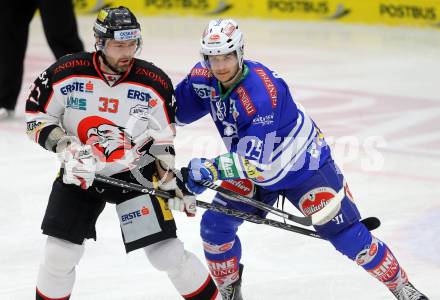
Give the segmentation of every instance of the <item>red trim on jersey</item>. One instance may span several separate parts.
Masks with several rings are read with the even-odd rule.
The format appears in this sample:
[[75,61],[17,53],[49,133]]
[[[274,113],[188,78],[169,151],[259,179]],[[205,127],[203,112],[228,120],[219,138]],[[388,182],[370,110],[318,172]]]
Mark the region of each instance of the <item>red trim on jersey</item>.
[[119,80],[116,81],[112,87],[116,86],[117,85],[123,81],[128,75],[131,71],[131,69],[134,63],[135,59],[133,58],[131,61],[131,62],[127,70],[119,79]]
[[[99,57],[97,54],[97,52],[94,52],[93,58],[93,62],[95,69],[102,79],[110,86],[110,85],[103,74],[103,72],[100,68],[100,64]],[[123,81],[128,75],[131,71],[131,69],[136,59],[132,58],[131,62],[128,68],[124,73],[111,87],[114,87]]]
[[[182,295],[185,299],[194,297],[195,296],[201,292],[205,289],[212,279],[210,275],[209,274],[206,280],[202,285],[200,288],[193,292],[189,294],[183,295]],[[216,299],[214,298],[216,297],[212,298],[210,299]],[[219,291],[216,288],[217,292]]]
[[94,52],[93,59],[93,64],[95,68],[95,69],[100,77],[100,78],[106,82],[107,82],[99,67],[97,60],[98,56],[97,57],[97,52]]
[[260,78],[262,80],[271,100],[272,109],[273,108],[275,108],[277,104],[277,98],[278,92],[274,84],[268,75],[264,70],[263,68],[255,68],[255,71]]
[[47,300],[69,300],[70,298],[70,294],[67,296],[60,298],[50,298],[42,294],[38,289],[39,288],[36,288],[36,292],[42,299]]
[[154,91],[159,97],[163,104],[163,108],[169,125],[170,124],[171,124],[169,116],[166,108],[165,101],[160,94],[160,93],[156,92],[158,91],[152,87],[148,85],[146,85],[136,82],[127,81],[123,83],[125,83],[133,85],[142,86],[142,87],[150,89]]
[[215,294],[213,296],[210,300],[215,300],[219,292],[219,291],[216,287]]
[[41,130],[38,130],[35,134],[35,142],[38,143],[39,137]]
[[60,83],[71,78],[86,78],[101,79],[100,77],[89,75],[76,75],[74,74],[69,76],[59,80],[59,81],[53,83],[52,85],[55,85]]
[[251,116],[255,114],[256,113],[256,109],[253,103],[251,98],[244,87],[242,86],[244,85],[240,85],[236,90],[236,92],[238,95],[243,108],[248,116]]

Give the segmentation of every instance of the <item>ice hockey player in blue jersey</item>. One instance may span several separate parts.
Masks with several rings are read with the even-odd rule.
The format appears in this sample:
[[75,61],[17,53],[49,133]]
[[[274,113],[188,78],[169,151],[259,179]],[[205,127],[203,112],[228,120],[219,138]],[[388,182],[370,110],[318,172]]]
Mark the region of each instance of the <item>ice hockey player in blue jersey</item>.
[[[360,214],[355,204],[343,175],[333,160],[328,146],[321,131],[300,105],[294,101],[285,81],[261,63],[243,59],[243,36],[236,22],[230,19],[210,21],[201,38],[201,62],[196,64],[186,78],[176,86],[177,121],[182,125],[194,122],[204,116],[210,114],[228,150],[226,154],[213,158],[192,158],[186,171],[188,176],[186,187],[195,194],[201,194],[206,188],[199,184],[199,180],[222,180],[225,185],[272,206],[281,194],[305,215],[312,215],[338,196],[343,198],[339,211],[329,217],[330,221],[315,226],[316,231],[330,242],[340,252],[355,262],[388,287],[397,299],[404,300],[428,299],[409,282],[406,274],[386,244],[374,236],[360,220]],[[241,285],[243,266],[240,262],[242,254],[240,240],[236,233],[243,220],[209,210],[204,213],[201,223],[201,234],[208,266],[221,291],[223,299],[242,299]],[[218,193],[213,201],[218,204],[248,212],[263,214],[253,207],[229,200]]]

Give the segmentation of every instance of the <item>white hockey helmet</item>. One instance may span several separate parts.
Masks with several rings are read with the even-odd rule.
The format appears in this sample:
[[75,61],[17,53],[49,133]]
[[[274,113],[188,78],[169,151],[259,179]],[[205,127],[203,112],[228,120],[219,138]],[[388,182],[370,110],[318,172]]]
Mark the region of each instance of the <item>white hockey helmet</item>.
[[236,53],[240,68],[242,68],[243,61],[244,45],[243,35],[238,26],[237,22],[231,19],[219,19],[215,20],[211,20],[204,31],[200,41],[201,48],[200,53],[202,57],[202,63],[204,66],[209,68],[208,55],[218,55],[227,54],[235,51]]

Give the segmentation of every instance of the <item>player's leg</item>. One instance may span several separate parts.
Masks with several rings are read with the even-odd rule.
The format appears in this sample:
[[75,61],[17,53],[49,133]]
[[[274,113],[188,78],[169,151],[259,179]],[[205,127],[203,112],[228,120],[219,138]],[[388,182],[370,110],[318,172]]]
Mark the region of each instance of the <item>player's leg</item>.
[[83,51],[83,44],[79,38],[76,21],[73,9],[73,5],[71,0],[59,0],[55,1],[47,0],[38,0],[37,2],[40,10],[45,34],[49,45],[56,58],[59,58],[67,54]]
[[78,186],[67,185],[57,179],[54,183],[42,225],[42,229],[44,234],[48,235],[43,261],[40,267],[37,282],[36,300],[45,299],[69,299],[71,293],[75,282],[75,266],[79,263],[84,251],[83,240],[89,238],[96,238],[95,225],[97,219],[104,207],[105,203],[93,197],[91,193],[81,190]]
[[11,1],[0,10],[0,35],[4,40],[0,48],[0,108],[2,111],[1,116],[5,117],[15,108],[21,87],[23,72],[23,67],[28,37],[28,30],[29,24],[36,10],[36,4],[32,1],[21,2],[19,1]]
[[[202,215],[201,228],[201,236],[203,241],[205,257],[207,261],[209,269],[220,290],[223,295],[224,299],[241,299],[241,283],[243,267],[240,263],[242,252],[240,240],[237,234],[238,227],[243,223],[242,219],[237,218],[209,210]],[[229,200],[218,193],[213,200],[214,203],[243,211],[250,212],[259,213],[259,211],[253,207]],[[241,193],[248,196],[254,197],[269,204],[273,204],[277,198],[276,194],[257,188],[255,193],[252,185],[251,188]],[[251,181],[243,181],[247,186]],[[227,188],[232,188],[228,185]],[[237,189],[236,192],[241,192]]]
[[44,253],[46,254],[40,267],[37,281],[36,298],[37,300],[58,299],[69,299],[75,280],[75,267],[79,262],[84,252],[84,245],[79,245],[60,239],[48,236]]
[[[294,190],[289,190],[286,194],[287,198],[293,202],[305,215],[309,215],[321,209],[333,197],[342,189],[344,190],[344,197],[342,201],[340,210],[334,214],[333,219],[327,223],[319,226],[315,226],[316,231],[321,235],[328,239],[338,251],[357,263],[389,288],[393,294],[397,295],[407,289],[409,284],[407,276],[388,246],[373,235],[360,221],[360,214],[354,202],[348,186],[345,182],[342,174],[333,161],[330,161],[318,170],[316,175],[310,178],[306,183]],[[419,298],[415,297],[410,299],[425,299],[421,293]],[[408,299],[403,297],[395,296],[399,299]]]
[[166,272],[169,278],[179,293],[185,299],[198,300],[213,299],[221,300],[221,297],[213,280],[205,266],[192,252],[185,250],[182,242],[177,238],[170,238],[145,247],[144,249],[150,262],[157,270]]
[[172,213],[168,208],[164,200],[160,198],[150,197],[149,195],[128,193],[124,196],[128,198],[117,205],[116,207],[119,218],[125,246],[127,253],[142,248],[143,248],[149,260],[153,266],[160,271],[166,272],[169,278],[179,293],[185,299],[197,300],[206,299],[219,299],[217,288],[207,270],[199,259],[192,253],[184,249],[183,243],[177,238],[176,231],[176,225]]

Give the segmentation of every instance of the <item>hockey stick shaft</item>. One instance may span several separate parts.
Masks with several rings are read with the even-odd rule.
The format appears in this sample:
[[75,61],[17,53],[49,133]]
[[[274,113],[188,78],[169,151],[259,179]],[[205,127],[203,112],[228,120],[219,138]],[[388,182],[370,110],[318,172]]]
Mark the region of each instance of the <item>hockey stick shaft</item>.
[[216,191],[220,193],[228,196],[235,201],[241,202],[255,207],[267,212],[289,220],[296,223],[306,226],[317,225],[321,225],[331,220],[336,214],[340,207],[340,204],[344,196],[344,192],[343,189],[330,201],[322,209],[310,216],[296,216],[274,207],[266,204],[255,199],[247,197],[225,188],[207,180],[203,180],[199,183],[208,188]]
[[172,194],[168,192],[152,188],[143,187],[143,186],[118,179],[102,175],[96,174],[95,175],[95,180],[104,183],[122,188],[140,192],[141,193],[147,194],[164,198],[166,199],[173,198]]
[[202,180],[199,183],[206,187],[210,189],[218,192],[224,195],[229,196],[229,199],[250,205],[264,211],[292,221],[298,223],[302,225],[308,226],[312,225],[312,221],[310,217],[302,217],[293,215],[269,205],[264,203],[237,193],[209,181]]
[[[323,239],[317,232],[300,227],[285,223],[265,218],[249,213],[209,203],[203,201],[197,200],[196,205],[201,208],[208,209],[245,220],[257,224],[263,224],[288,231],[295,232],[304,235],[320,239]],[[171,198],[174,196],[168,192],[144,187],[140,185],[109,177],[97,174],[95,176],[95,180],[111,185],[126,189],[167,199]]]
[[[305,226],[314,225],[318,225],[330,221],[340,208],[340,204],[344,196],[344,191],[342,190],[321,210],[309,217],[302,217],[293,215],[248,197],[242,195],[218,185],[215,184],[209,181],[202,181],[201,184],[222,194],[229,196],[230,199],[250,205],[265,211],[287,219]],[[369,217],[359,221],[367,227],[368,230],[377,229],[381,224],[380,220],[375,217]],[[270,219],[263,219],[268,220],[273,221]]]
[[300,227],[285,223],[270,219],[264,218],[251,213],[244,212],[237,210],[218,205],[214,205],[206,202],[197,200],[197,206],[203,208],[211,210],[242,219],[246,221],[258,224],[262,224],[281,229],[293,232],[312,237],[320,239],[324,239],[315,231]]

